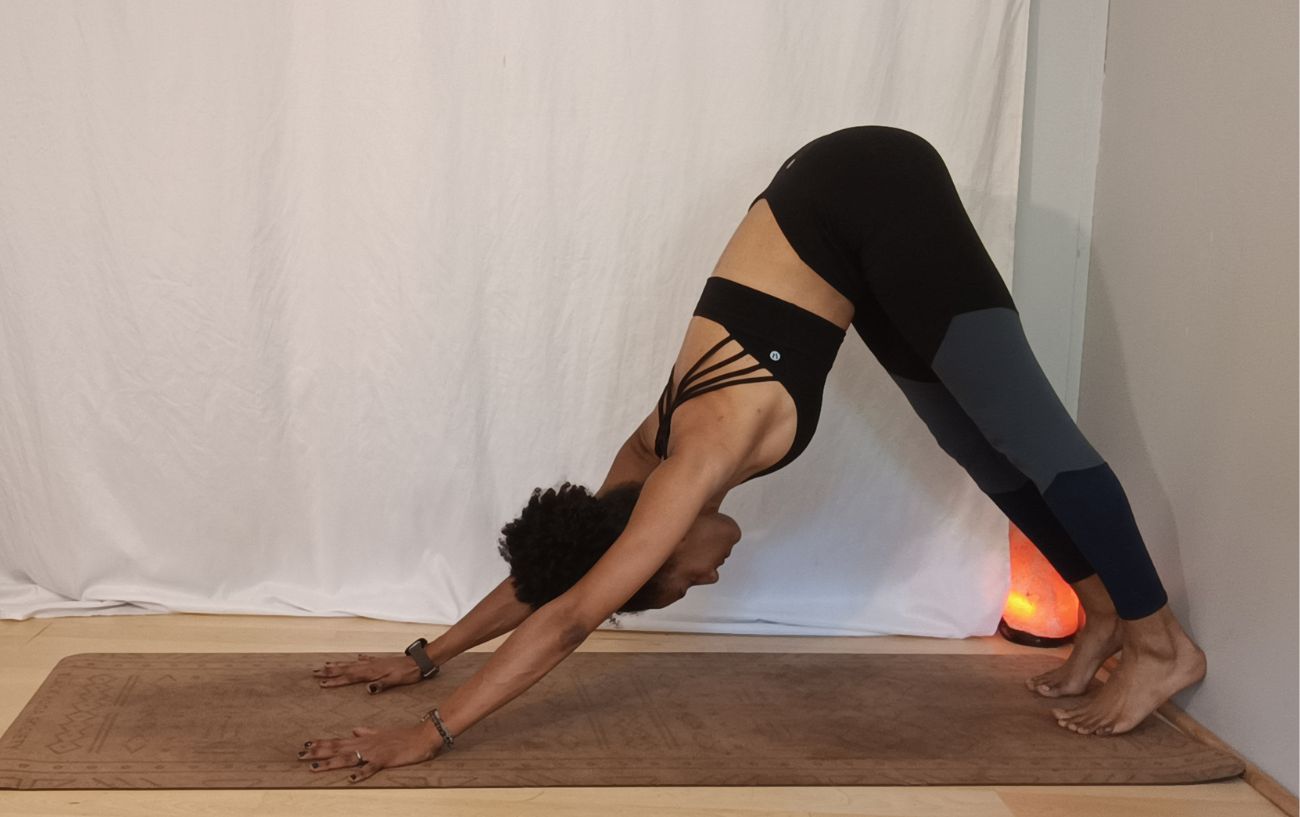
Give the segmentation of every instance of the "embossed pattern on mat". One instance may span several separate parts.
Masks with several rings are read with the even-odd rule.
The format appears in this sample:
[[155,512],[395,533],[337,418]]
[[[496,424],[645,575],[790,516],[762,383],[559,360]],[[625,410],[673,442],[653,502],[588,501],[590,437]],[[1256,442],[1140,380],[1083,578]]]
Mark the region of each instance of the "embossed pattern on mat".
[[14,789],[421,787],[1103,784],[1189,783],[1237,776],[1244,768],[1233,756],[1191,739],[1154,715],[1124,736],[1081,736],[1057,725],[1049,709],[1078,698],[1044,699],[1024,687],[1023,679],[1060,663],[1057,655],[730,653],[573,653],[537,684],[459,736],[455,748],[426,763],[383,770],[361,783],[348,783],[349,768],[312,773],[295,755],[305,740],[349,736],[353,727],[410,725],[480,668],[492,654],[469,652],[447,663],[435,679],[369,696],[363,684],[321,689],[310,671],[328,661],[353,660],[352,653],[82,653],[62,659],[0,740],[0,787]]

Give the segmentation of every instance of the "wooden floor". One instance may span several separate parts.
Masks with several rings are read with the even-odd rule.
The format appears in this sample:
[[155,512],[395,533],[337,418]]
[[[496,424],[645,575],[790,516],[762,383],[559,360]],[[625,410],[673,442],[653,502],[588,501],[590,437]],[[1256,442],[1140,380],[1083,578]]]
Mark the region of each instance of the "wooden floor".
[[[332,815],[390,817],[400,814],[530,817],[534,815],[649,817],[692,815],[763,817],[770,815],[888,815],[892,817],[1210,817],[1273,817],[1284,814],[1242,779],[1181,786],[739,787],[677,788],[665,787],[330,790],[172,790],[0,791],[0,815],[94,815],[98,817],[137,815]],[[444,628],[366,619],[178,614],[76,617],[0,622],[0,729],[8,727],[56,663],[64,656],[85,652],[399,652],[417,636],[434,637]],[[686,651],[1036,653],[1068,654],[1068,647],[1043,651],[1012,644],[997,636],[959,640],[910,637],[811,637],[733,636],[597,631],[579,649],[590,651]],[[504,636],[477,649],[491,652]]]

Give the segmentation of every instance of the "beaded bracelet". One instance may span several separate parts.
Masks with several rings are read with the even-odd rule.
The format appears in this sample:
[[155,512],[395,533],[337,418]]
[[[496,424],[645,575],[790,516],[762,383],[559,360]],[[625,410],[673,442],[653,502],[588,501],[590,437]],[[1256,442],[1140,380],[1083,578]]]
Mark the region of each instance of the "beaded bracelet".
[[454,744],[454,739],[445,728],[437,708],[436,707],[426,712],[420,721],[432,721],[444,740],[444,746],[448,749],[452,748]]

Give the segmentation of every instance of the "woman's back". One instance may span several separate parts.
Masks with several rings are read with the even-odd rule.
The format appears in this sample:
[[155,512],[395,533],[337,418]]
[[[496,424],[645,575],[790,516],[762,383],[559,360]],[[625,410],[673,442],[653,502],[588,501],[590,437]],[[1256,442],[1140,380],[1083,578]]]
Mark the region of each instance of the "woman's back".
[[[790,450],[798,432],[799,416],[795,399],[780,381],[746,382],[742,388],[716,388],[687,400],[671,411],[670,423],[662,423],[666,398],[649,413],[637,431],[645,447],[664,456],[679,447],[705,443],[744,453],[740,466],[728,489],[777,463]],[[760,198],[754,203],[727,244],[712,274],[792,304],[845,331],[854,316],[854,306],[799,258],[782,233],[766,201]],[[695,378],[696,383],[733,379],[768,374],[768,361],[756,359],[732,339],[708,356],[730,333],[720,322],[697,314],[692,316],[672,369],[673,389],[695,366],[697,371],[732,357],[736,358],[707,372],[707,379]],[[669,426],[672,432],[665,445],[661,438]]]

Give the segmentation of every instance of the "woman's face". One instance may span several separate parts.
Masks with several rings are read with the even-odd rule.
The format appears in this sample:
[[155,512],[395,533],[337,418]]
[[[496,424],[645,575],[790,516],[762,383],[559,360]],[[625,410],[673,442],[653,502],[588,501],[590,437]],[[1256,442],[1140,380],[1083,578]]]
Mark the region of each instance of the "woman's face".
[[681,599],[690,587],[699,584],[711,584],[719,580],[718,569],[730,554],[732,549],[741,537],[741,530],[733,518],[721,513],[701,514],[680,543],[674,553],[660,571],[665,594],[657,607],[661,608]]

